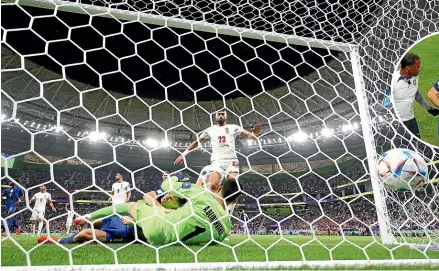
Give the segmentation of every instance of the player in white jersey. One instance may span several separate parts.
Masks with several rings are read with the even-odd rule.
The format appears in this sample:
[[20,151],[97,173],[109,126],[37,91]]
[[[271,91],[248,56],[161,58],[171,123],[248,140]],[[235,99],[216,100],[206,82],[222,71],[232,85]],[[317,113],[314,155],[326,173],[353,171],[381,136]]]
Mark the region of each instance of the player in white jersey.
[[207,185],[210,191],[218,192],[222,180],[235,180],[235,179],[239,173],[239,164],[235,148],[235,141],[238,136],[250,139],[257,140],[255,136],[260,130],[260,125],[256,124],[250,133],[239,126],[226,123],[227,117],[227,113],[225,109],[221,109],[216,112],[216,120],[217,124],[210,127],[203,131],[197,140],[196,140],[176,159],[174,163],[177,164],[184,162],[184,156],[197,147],[199,143],[203,142],[207,139],[211,140],[212,149],[211,162],[209,169],[210,172]]
[[416,55],[412,53],[408,53],[401,59],[401,70],[398,70],[393,74],[391,86],[394,106],[398,116],[409,131],[410,131],[416,136],[420,138],[419,128],[415,117],[413,108],[415,100],[425,108],[431,115],[435,116],[439,114],[439,110],[431,107],[428,102],[424,100],[418,89],[419,77],[418,77],[421,67],[421,59]]
[[41,234],[42,229],[43,225],[43,219],[45,214],[46,204],[47,202],[51,208],[53,212],[56,212],[56,209],[53,204],[52,198],[50,193],[48,193],[45,185],[41,185],[43,186],[40,186],[40,192],[36,193],[29,202],[29,204],[35,203],[30,220],[32,223],[32,232],[35,236],[35,229],[37,221],[38,221],[38,234]]
[[112,196],[107,200],[112,202],[115,205],[123,203],[129,202],[131,196],[130,185],[128,182],[124,181],[122,176],[121,173],[116,173],[115,178],[116,182],[112,184]]
[[68,208],[69,206],[68,202],[65,206],[65,210],[67,214],[66,229],[66,234],[69,234],[71,226],[72,226],[73,222],[74,212]]

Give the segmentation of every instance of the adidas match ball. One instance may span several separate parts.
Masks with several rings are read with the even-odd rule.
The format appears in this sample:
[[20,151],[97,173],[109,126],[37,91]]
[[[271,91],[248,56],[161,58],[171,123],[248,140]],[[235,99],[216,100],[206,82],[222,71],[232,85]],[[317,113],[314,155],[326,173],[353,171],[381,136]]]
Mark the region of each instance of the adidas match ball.
[[424,159],[416,152],[406,149],[393,149],[382,154],[378,160],[377,168],[378,174],[378,178],[389,188],[394,191],[415,191],[421,187],[426,179],[427,179],[428,173],[427,165]]

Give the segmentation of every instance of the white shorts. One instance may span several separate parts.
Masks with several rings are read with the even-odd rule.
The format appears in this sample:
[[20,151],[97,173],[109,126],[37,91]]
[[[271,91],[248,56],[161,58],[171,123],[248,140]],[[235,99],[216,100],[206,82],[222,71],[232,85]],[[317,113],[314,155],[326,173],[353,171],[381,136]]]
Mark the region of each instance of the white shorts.
[[32,209],[32,214],[30,218],[31,221],[35,221],[41,219],[39,218],[44,218],[45,214],[45,210]]
[[221,175],[220,176],[221,184],[226,179],[229,174],[235,172],[239,174],[239,163],[238,159],[234,159],[232,160],[224,160],[212,161],[211,165],[210,166],[210,172],[216,172]]

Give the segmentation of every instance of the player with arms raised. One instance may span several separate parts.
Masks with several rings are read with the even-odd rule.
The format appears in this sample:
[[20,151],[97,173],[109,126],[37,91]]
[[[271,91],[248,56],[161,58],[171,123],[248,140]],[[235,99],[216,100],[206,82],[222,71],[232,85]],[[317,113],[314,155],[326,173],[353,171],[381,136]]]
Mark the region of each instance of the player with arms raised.
[[32,232],[34,236],[35,234],[35,229],[37,220],[38,222],[38,235],[40,235],[42,230],[43,224],[43,219],[45,214],[46,204],[47,202],[51,208],[53,212],[56,212],[56,209],[53,204],[52,198],[50,193],[48,193],[45,185],[41,185],[43,186],[40,186],[40,192],[36,193],[29,202],[29,204],[35,203],[30,220],[32,223]]
[[250,133],[239,126],[226,123],[227,118],[227,114],[226,110],[222,109],[216,112],[216,120],[217,124],[210,127],[203,131],[197,140],[196,140],[175,160],[174,164],[179,164],[183,162],[186,155],[198,146],[198,144],[208,139],[211,140],[212,147],[211,164],[209,168],[210,173],[207,186],[212,191],[217,192],[221,185],[221,180],[235,180],[239,172],[239,164],[235,148],[235,141],[238,136],[250,139],[257,140],[256,135],[260,130],[260,125],[256,124]]

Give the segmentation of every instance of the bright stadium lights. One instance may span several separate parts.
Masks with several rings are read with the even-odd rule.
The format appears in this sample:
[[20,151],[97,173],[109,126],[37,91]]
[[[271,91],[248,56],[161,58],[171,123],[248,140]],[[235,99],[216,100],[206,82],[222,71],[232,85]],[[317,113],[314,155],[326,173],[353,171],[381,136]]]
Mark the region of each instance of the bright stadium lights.
[[170,145],[167,139],[165,139],[161,141],[161,147],[168,147]]
[[159,144],[160,143],[156,140],[152,138],[148,138],[146,141],[146,143],[147,147],[154,148],[158,146]]
[[106,133],[99,133],[94,131],[90,133],[90,140],[93,141],[102,140],[106,138]]
[[293,140],[300,143],[306,141],[308,136],[305,132],[301,131],[299,131],[292,135]]
[[32,128],[35,124],[35,122],[32,122],[31,125]]
[[40,128],[41,124],[37,124],[37,128]]
[[333,135],[333,131],[331,129],[327,128],[323,128],[321,132],[324,137],[331,137]]
[[352,128],[354,127],[350,124],[346,125],[343,125],[342,128],[342,132],[348,132],[353,131],[354,128]]

